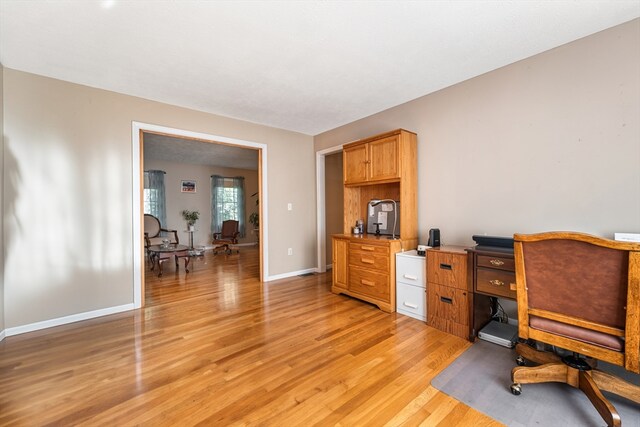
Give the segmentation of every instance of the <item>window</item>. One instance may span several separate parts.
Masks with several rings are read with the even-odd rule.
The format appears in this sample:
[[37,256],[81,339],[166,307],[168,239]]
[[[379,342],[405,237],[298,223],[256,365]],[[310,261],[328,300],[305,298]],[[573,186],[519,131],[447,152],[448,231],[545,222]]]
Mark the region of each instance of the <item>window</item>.
[[239,227],[240,237],[244,237],[245,233],[245,208],[244,181],[244,177],[236,177],[232,178],[212,175],[212,217],[211,232],[214,233],[221,231],[223,221],[228,220],[235,220],[239,221]]
[[165,172],[157,170],[144,171],[144,214],[150,214],[158,218],[161,224],[165,226],[166,220],[165,189],[164,184],[164,178]]

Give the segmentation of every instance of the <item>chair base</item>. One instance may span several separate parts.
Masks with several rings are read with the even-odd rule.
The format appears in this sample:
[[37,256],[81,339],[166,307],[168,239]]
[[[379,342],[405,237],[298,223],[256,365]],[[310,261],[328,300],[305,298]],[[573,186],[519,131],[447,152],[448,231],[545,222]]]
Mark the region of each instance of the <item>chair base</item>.
[[233,249],[231,248],[230,244],[223,244],[219,246],[218,246],[213,249],[213,254],[217,256],[218,252],[223,251],[226,255],[230,255],[235,250],[237,254],[238,252],[239,254],[239,249]]
[[513,368],[511,376],[513,383],[511,389],[514,394],[520,394],[521,384],[528,384],[550,382],[558,382],[565,383],[584,392],[608,426],[621,426],[620,416],[615,408],[603,395],[601,390],[613,393],[640,404],[640,387],[625,381],[619,378],[595,368],[596,362],[592,359],[580,359],[577,365],[587,364],[588,369],[582,369],[571,366],[557,355],[547,352],[539,351],[521,343],[516,346],[516,350],[519,355],[528,360],[542,365],[530,367],[520,366]]

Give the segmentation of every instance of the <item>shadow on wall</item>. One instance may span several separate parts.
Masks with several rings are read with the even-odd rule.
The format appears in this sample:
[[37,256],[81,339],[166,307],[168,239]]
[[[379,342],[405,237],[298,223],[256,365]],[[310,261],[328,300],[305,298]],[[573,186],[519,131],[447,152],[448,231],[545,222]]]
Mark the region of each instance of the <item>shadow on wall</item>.
[[111,144],[100,144],[70,148],[62,141],[55,141],[19,144],[6,138],[5,143],[5,190],[4,221],[6,225],[4,261],[5,327],[12,328],[81,313],[133,303],[132,280],[132,233],[130,172],[127,163],[118,158],[118,150]]
[[22,234],[23,225],[19,217],[16,212],[16,208],[18,195],[18,190],[21,186],[22,181],[21,172],[16,158],[12,150],[9,138],[4,134],[4,172],[5,176],[3,192],[4,202],[3,218],[4,222],[7,226],[4,229],[4,254],[3,264],[6,269],[8,255],[12,246],[12,240],[17,235]]

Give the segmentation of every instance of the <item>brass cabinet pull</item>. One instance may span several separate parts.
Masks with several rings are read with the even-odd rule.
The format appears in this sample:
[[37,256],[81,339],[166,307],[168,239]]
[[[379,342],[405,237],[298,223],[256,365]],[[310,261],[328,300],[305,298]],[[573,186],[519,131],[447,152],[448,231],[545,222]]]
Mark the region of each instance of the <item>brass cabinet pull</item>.
[[375,282],[370,281],[362,279],[361,280],[361,284],[368,286],[374,287],[375,286]]
[[367,264],[374,264],[374,260],[372,259],[366,258],[362,258],[361,256],[361,262]]
[[496,286],[503,286],[506,284],[502,281],[497,279],[494,279],[489,281],[490,283]]
[[504,265],[504,261],[496,259],[492,259],[489,261],[492,265],[496,266],[500,266]]

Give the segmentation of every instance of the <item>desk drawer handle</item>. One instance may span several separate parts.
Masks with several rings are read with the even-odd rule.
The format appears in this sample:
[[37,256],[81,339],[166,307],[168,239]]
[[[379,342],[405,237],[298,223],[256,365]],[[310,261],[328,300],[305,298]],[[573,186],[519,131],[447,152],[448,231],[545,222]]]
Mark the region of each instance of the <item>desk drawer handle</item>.
[[489,261],[492,265],[496,266],[500,266],[504,265],[504,261],[497,259],[492,259]]
[[497,279],[493,279],[488,282],[495,286],[503,286],[506,284],[502,281]]
[[373,287],[375,286],[375,282],[370,281],[362,279],[361,280],[361,284],[364,285]]
[[367,264],[374,264],[374,260],[372,259],[366,258],[362,258],[361,256],[361,262]]
[[410,275],[406,274],[404,274],[403,277],[407,279],[413,280],[417,280],[417,276]]
[[374,247],[370,246],[361,246],[361,250],[366,251],[374,251],[375,249]]
[[415,304],[407,303],[408,302],[403,302],[403,305],[410,308],[416,309],[419,307]]
[[443,302],[449,304],[453,304],[453,302],[452,298],[442,297],[441,295],[440,299],[442,303]]
[[440,268],[443,269],[448,270],[452,270],[452,266],[449,264],[440,263]]

